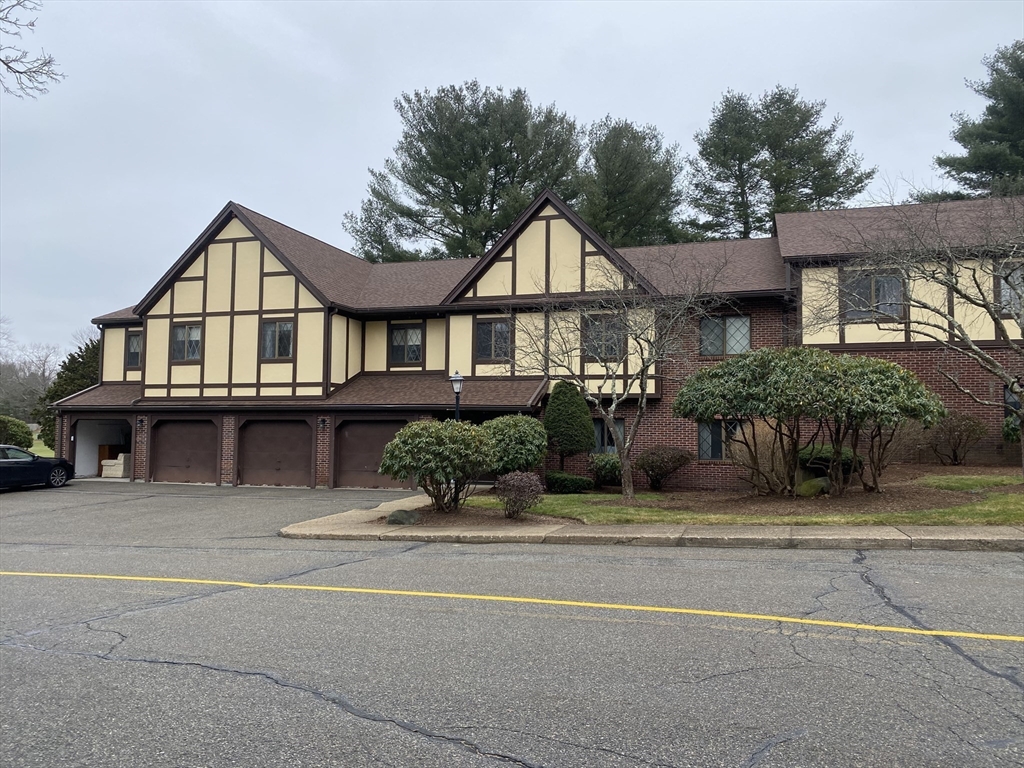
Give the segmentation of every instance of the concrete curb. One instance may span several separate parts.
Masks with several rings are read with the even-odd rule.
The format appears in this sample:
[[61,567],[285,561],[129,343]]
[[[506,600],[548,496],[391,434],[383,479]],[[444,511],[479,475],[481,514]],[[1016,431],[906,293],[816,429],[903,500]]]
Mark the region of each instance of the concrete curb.
[[1024,552],[1024,526],[803,526],[595,525],[567,525],[553,524],[510,526],[381,526],[373,521],[398,509],[417,508],[430,502],[424,494],[382,504],[370,510],[353,510],[288,526],[278,533],[283,538],[374,541],[406,541],[486,544],[503,543],[693,547],[836,549],[919,549],[962,551]]

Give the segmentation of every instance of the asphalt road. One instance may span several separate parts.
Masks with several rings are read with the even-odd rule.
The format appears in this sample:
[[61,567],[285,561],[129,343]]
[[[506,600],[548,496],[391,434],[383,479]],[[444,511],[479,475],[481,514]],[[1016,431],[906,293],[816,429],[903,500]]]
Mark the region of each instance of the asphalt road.
[[[1024,558],[1021,554],[920,551],[738,550],[308,541],[277,538],[283,525],[402,496],[400,492],[206,488],[78,482],[66,489],[0,493],[0,765],[7,766],[614,766],[1021,766],[1024,762]],[[996,639],[900,633],[893,627],[1003,636]],[[529,603],[476,598],[482,596],[530,598]]]

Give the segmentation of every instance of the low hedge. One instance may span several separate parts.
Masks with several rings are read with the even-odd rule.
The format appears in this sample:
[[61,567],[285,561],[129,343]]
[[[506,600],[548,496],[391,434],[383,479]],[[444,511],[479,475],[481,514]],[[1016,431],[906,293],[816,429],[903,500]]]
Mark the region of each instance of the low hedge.
[[568,494],[579,493],[594,490],[594,484],[591,479],[564,472],[552,470],[546,473],[546,485],[549,493],[558,494]]

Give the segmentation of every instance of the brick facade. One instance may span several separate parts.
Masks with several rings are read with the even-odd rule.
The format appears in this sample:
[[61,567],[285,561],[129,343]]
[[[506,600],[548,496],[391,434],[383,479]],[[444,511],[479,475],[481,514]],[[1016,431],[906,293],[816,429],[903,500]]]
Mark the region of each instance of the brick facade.
[[320,414],[316,419],[316,447],[314,460],[315,464],[315,484],[317,488],[327,487],[330,482],[330,473],[332,461],[333,435],[333,420],[329,414]]
[[150,420],[148,416],[140,416],[135,420],[133,453],[132,460],[132,480],[138,480],[143,481],[147,480],[148,458],[149,426]]
[[236,463],[237,421],[235,415],[224,415],[221,420],[220,480],[221,485],[234,485],[236,481]]

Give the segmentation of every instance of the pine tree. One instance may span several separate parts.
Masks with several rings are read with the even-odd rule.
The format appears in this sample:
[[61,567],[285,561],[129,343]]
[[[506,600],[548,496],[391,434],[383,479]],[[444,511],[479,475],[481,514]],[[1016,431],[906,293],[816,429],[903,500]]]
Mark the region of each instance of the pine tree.
[[940,155],[935,157],[935,164],[951,179],[976,194],[1021,194],[1024,190],[1024,41],[1019,40],[1008,46],[998,48],[993,56],[984,58],[983,62],[988,72],[988,80],[968,81],[969,88],[989,101],[980,117],[972,120],[963,112],[952,115],[956,125],[950,136],[966,150],[964,155]]
[[54,380],[41,397],[36,407],[32,412],[32,417],[40,426],[40,438],[51,449],[55,449],[55,415],[48,407],[53,403],[99,383],[100,363],[100,342],[96,338],[86,342],[64,360]]
[[550,395],[545,411],[543,422],[553,449],[560,456],[560,468],[564,470],[565,457],[575,455],[595,448],[595,439],[593,421],[589,408],[580,391],[571,383],[559,380],[555,385]]

